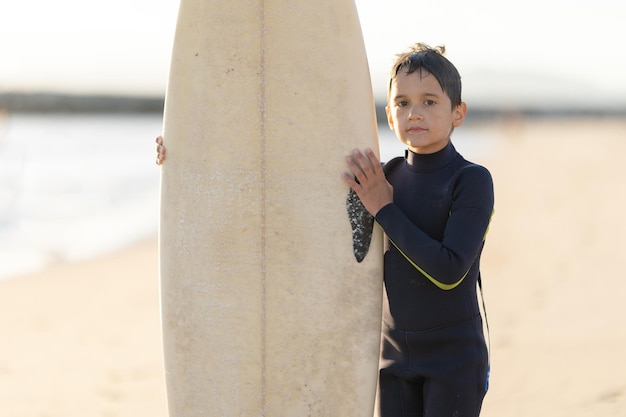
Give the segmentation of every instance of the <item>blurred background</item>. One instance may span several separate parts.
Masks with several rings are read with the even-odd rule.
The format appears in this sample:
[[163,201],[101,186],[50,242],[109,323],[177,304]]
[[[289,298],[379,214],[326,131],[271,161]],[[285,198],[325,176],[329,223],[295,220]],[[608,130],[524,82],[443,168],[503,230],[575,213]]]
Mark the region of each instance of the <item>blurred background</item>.
[[[520,4],[493,0],[426,2],[411,0],[357,1],[379,116],[384,114],[388,70],[396,55],[417,41],[446,46],[448,56],[463,76],[463,98],[470,108],[465,125],[454,132],[453,142],[465,157],[489,167],[496,185],[496,213],[483,258],[483,277],[493,336],[492,391],[485,402],[485,416],[533,416],[622,415],[626,414],[626,371],[622,355],[626,347],[621,260],[626,229],[621,208],[625,201],[622,166],[626,125],[626,54],[621,44],[625,38],[626,3],[609,0],[528,0]],[[107,2],[23,0],[6,3],[0,16],[0,280],[0,301],[6,309],[0,327],[13,343],[0,346],[0,385],[13,387],[3,404],[12,399],[13,415],[84,415],[85,408],[74,404],[79,391],[103,412],[90,415],[138,415],[151,403],[150,415],[165,415],[159,343],[155,237],[157,233],[159,170],[154,164],[154,138],[161,132],[162,114],[178,1],[111,0]],[[32,281],[33,274],[106,255],[145,242],[153,242],[119,261],[108,277],[111,291],[128,292],[118,268],[134,268],[137,294],[150,294],[127,302],[144,313],[121,309],[116,323],[133,323],[134,328],[98,338],[90,335],[95,321],[79,324],[80,313],[68,307],[43,311],[44,292],[61,288],[62,279],[76,275],[73,285],[93,272],[62,269],[57,275],[36,275],[40,281]],[[67,323],[74,323],[72,342],[51,356],[57,359],[83,357],[91,374],[74,373],[57,383],[55,377],[73,365],[53,368],[45,379],[36,347],[56,343],[67,344]],[[380,117],[381,154],[384,160],[403,152]],[[18,321],[8,302],[16,297],[37,312]],[[83,299],[88,288],[78,287],[64,296]],[[99,332],[106,332],[108,320],[94,313]],[[127,361],[110,364],[111,352]],[[52,341],[57,327],[65,339]],[[151,334],[134,333],[138,327],[151,329]],[[93,369],[98,360],[109,369]],[[127,375],[138,360],[143,366]],[[54,277],[58,284],[40,287]]]
[[[60,261],[80,259],[127,244],[155,232],[156,222],[158,169],[152,166],[153,138],[160,132],[162,106],[178,5],[178,1],[118,0],[100,4],[74,0],[26,0],[9,4],[0,18],[0,199],[0,278]],[[464,81],[464,99],[469,106],[468,122],[513,116],[620,115],[626,108],[626,58],[619,45],[626,5],[608,0],[542,2],[533,0],[514,6],[496,1],[448,1],[444,5],[406,0],[383,2],[357,1],[380,119],[383,123],[388,70],[396,54],[417,41],[446,46],[449,59],[458,67]],[[395,140],[383,125],[381,133],[383,159],[398,153]],[[469,123],[468,128],[456,134],[479,138],[467,145],[484,149],[484,143],[477,143],[485,134],[474,134]]]

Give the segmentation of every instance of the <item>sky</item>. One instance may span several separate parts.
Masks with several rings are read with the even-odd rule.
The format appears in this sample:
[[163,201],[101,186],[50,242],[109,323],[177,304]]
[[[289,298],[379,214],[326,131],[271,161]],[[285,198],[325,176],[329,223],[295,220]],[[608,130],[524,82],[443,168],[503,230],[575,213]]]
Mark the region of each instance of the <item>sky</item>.
[[[614,0],[527,0],[523,2],[507,2],[499,0],[448,0],[444,2],[411,0],[356,0],[369,62],[375,96],[384,100],[388,70],[396,54],[417,41],[446,46],[448,56],[462,75],[465,101],[485,106],[580,107],[626,107],[626,54],[622,44],[626,38],[626,3]],[[5,4],[0,18],[0,91],[45,91],[90,94],[162,95],[165,90],[179,0],[109,0],[105,3],[82,0],[19,0]]]

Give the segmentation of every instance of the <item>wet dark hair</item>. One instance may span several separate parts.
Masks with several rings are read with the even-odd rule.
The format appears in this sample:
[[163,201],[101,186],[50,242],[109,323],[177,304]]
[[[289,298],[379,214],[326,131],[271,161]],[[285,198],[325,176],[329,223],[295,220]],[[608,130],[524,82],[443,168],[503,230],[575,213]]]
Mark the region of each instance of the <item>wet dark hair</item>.
[[433,48],[423,43],[417,43],[410,48],[405,52],[397,55],[397,58],[391,70],[388,92],[388,99],[391,92],[392,87],[397,78],[398,74],[402,71],[408,74],[418,71],[421,77],[422,71],[426,71],[434,76],[451,101],[453,109],[461,103],[461,77],[455,66],[444,56],[445,52],[445,46],[440,46]]

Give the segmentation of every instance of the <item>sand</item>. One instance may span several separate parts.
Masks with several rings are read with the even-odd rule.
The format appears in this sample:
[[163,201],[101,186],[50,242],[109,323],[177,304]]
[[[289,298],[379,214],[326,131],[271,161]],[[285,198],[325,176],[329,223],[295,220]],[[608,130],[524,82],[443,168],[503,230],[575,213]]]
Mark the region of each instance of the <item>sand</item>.
[[501,142],[495,159],[486,161],[495,179],[496,195],[496,212],[485,250],[483,271],[488,312],[492,333],[492,389],[486,399],[483,416],[626,416],[626,330],[625,278],[623,265],[626,235],[626,220],[622,208],[626,202],[626,193],[624,167],[626,120],[587,120],[515,122],[499,125],[507,140]]
[[[479,161],[491,169],[496,185],[496,211],[485,249],[482,269],[491,335],[492,363],[491,387],[484,404],[482,417],[531,416],[626,416],[626,325],[620,321],[626,318],[626,282],[622,266],[626,224],[622,208],[626,200],[622,169],[625,145],[626,120],[601,119],[561,120],[529,120],[510,118],[482,126],[486,133],[500,137],[492,152]],[[157,268],[157,238],[91,261],[56,266],[40,273],[0,281],[0,335],[0,415],[14,417],[86,417],[167,416],[160,338]]]
[[0,336],[0,417],[68,417],[167,416],[160,336],[157,267],[157,245],[155,240],[91,261],[58,266],[37,274],[0,282]]

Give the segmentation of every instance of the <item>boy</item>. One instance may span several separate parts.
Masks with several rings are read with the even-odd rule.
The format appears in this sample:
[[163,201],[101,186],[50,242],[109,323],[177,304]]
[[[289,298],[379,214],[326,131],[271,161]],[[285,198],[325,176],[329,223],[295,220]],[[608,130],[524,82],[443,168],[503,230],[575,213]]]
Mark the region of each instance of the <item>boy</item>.
[[422,416],[433,417],[478,416],[488,384],[488,353],[483,333],[476,288],[480,278],[480,256],[493,209],[493,186],[490,174],[486,169],[465,160],[457,153],[450,140],[451,131],[463,123],[467,105],[461,101],[461,80],[456,68],[443,55],[444,47],[433,48],[418,43],[408,52],[400,55],[392,68],[386,108],[389,126],[407,148],[405,157],[393,159],[382,168],[372,150],[356,151],[346,159],[353,176],[344,172],[344,178],[385,232],[388,242],[384,258],[385,290],[377,412],[381,417]]
[[[379,383],[376,414],[381,417],[425,416],[429,417],[478,416],[487,387],[488,371],[488,353],[483,333],[476,288],[480,275],[480,256],[493,209],[493,186],[491,176],[485,168],[466,161],[455,150],[449,138],[453,130],[464,122],[467,105],[461,101],[461,83],[458,71],[443,55],[444,47],[435,49],[418,43],[409,52],[399,55],[392,69],[388,93],[387,115],[389,125],[407,149],[405,157],[392,159],[383,169],[372,150],[356,151],[346,158],[352,174],[344,173],[344,178],[385,232],[389,242],[385,255],[385,290]],[[163,163],[165,156],[163,140],[160,136],[157,140],[157,165]]]

